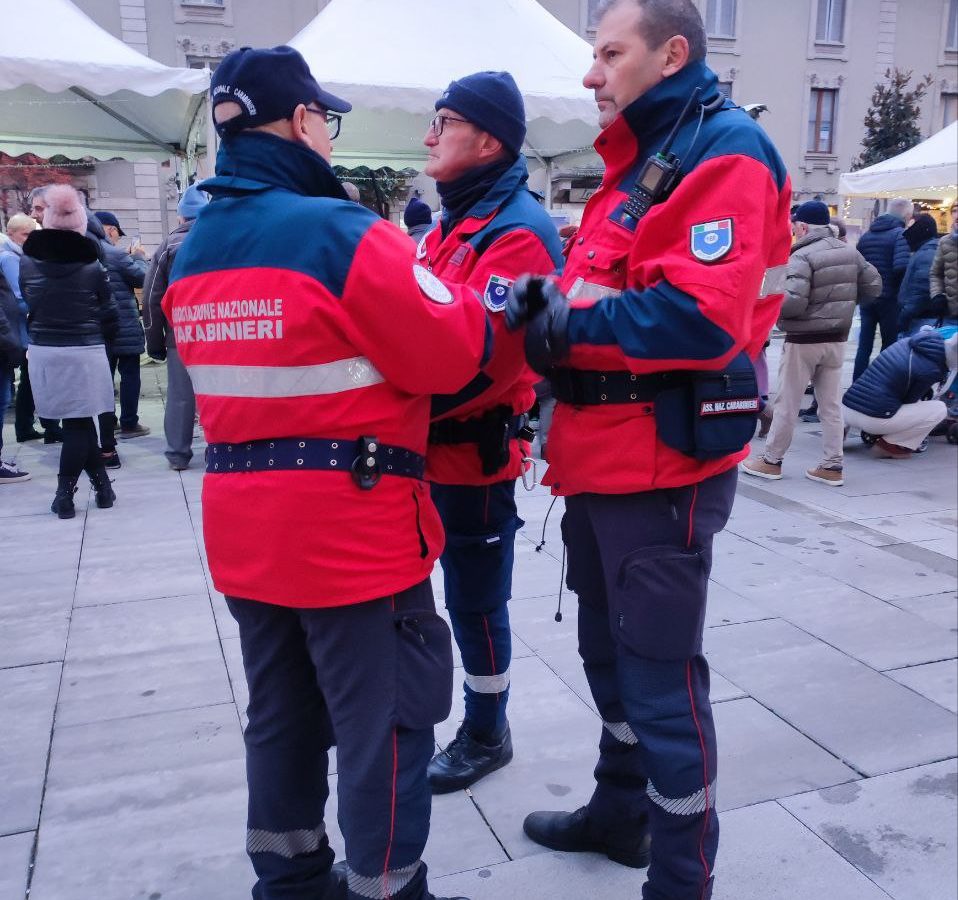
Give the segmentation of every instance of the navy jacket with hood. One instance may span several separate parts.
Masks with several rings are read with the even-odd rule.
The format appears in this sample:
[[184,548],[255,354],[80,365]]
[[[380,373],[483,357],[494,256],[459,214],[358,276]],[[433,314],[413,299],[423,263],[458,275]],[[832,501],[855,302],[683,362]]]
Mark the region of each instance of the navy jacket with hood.
[[913,254],[907,268],[899,293],[899,333],[907,332],[914,318],[934,318],[947,313],[947,307],[938,310],[932,300],[930,289],[930,270],[938,248],[939,240],[936,236],[924,242]]
[[945,378],[948,372],[944,340],[936,329],[923,329],[913,335],[901,339],[881,353],[858,379],[854,381],[843,397],[843,406],[875,418],[891,418],[903,405],[920,401],[930,389]]
[[897,302],[899,288],[910,258],[910,250],[902,234],[906,225],[899,217],[886,213],[876,218],[867,232],[862,235],[857,244],[858,251],[873,265],[877,268],[882,278],[883,290],[876,303],[888,301]]
[[116,335],[108,344],[108,352],[110,356],[139,355],[145,350],[145,339],[139,311],[133,289],[142,287],[149,266],[145,260],[135,258],[109,241],[101,224],[95,216],[89,215],[87,236],[94,236],[98,239],[103,263],[107,269],[111,288],[119,313],[119,325]]

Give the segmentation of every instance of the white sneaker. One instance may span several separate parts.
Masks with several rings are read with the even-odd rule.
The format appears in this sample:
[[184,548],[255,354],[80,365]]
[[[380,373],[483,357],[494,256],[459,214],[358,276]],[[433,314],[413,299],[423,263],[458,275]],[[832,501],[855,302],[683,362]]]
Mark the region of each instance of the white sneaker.
[[29,473],[19,470],[13,463],[0,462],[0,485],[10,484],[23,481],[30,480],[31,476]]

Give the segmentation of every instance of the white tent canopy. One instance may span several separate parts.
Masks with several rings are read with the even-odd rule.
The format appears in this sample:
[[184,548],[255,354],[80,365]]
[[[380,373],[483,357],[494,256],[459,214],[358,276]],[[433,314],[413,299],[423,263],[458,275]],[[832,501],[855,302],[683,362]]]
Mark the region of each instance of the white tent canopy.
[[0,149],[16,157],[28,151],[46,157],[61,154],[70,157],[92,156],[96,158],[159,159],[185,151],[192,131],[205,127],[199,110],[210,80],[207,71],[171,68],[144,56],[95,24],[68,0],[29,0],[9,5],[0,28]]
[[349,100],[355,109],[344,119],[342,133],[334,145],[334,163],[346,165],[405,165],[421,163],[427,152],[421,143],[438,98],[452,79],[483,70],[503,70],[511,72],[524,96],[527,114],[529,155],[548,160],[591,146],[598,132],[597,113],[592,94],[580,82],[591,63],[592,46],[563,25],[534,0],[402,0],[334,0],[289,43],[305,55],[314,75],[324,88]]
[[924,199],[955,198],[958,194],[958,122],[955,122],[904,153],[861,170],[841,174],[838,192],[846,196],[889,197],[903,196]]

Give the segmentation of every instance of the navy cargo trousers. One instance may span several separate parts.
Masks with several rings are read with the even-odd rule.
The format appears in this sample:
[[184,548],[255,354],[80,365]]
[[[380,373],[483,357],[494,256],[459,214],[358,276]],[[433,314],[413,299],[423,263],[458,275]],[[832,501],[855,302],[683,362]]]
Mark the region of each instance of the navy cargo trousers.
[[443,573],[446,604],[455,637],[462,656],[464,672],[465,726],[477,739],[493,739],[505,730],[511,666],[511,635],[507,602],[511,599],[515,533],[524,523],[518,518],[515,497],[515,479],[484,486],[431,484],[431,494],[445,528],[446,542],[440,561]]
[[594,699],[603,721],[594,793],[589,803],[590,819],[613,832],[625,829],[651,833],[651,861],[643,900],[709,900],[719,831],[715,807],[716,773],[716,740],[709,698],[709,668],[701,651],[713,536],[725,526],[731,511],[737,475],[734,469],[687,487],[621,495],[584,494],[567,497],[561,532],[568,551],[567,585],[579,598],[579,650]]
[[349,606],[300,610],[227,596],[228,607],[239,625],[243,661],[249,688],[248,724],[244,734],[249,795],[247,849],[258,879],[252,894],[254,900],[325,900],[334,896],[330,870],[334,857],[323,820],[328,796],[328,750],[337,745],[338,820],[344,838],[350,900],[419,900],[426,896],[426,866],[420,859],[428,834],[432,801],[425,770],[435,748],[433,725],[447,717],[451,708],[452,658],[449,628],[436,613],[429,580],[398,594]]

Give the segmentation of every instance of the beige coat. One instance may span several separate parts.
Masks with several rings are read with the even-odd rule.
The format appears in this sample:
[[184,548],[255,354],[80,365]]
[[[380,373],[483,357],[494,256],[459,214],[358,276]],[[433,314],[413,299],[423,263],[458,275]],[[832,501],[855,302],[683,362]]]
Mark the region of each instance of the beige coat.
[[954,231],[940,240],[937,251],[930,270],[930,294],[932,298],[943,293],[946,297],[949,317],[958,317],[958,235]]
[[882,281],[878,271],[852,246],[836,238],[829,227],[812,225],[808,233],[793,244],[787,269],[786,291],[778,325],[789,336],[807,336],[822,335],[823,340],[836,341],[846,340],[850,329],[856,303],[861,298],[875,298],[881,294]]

